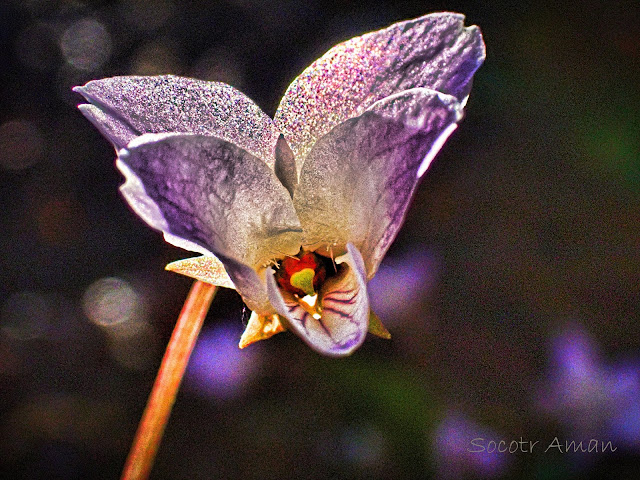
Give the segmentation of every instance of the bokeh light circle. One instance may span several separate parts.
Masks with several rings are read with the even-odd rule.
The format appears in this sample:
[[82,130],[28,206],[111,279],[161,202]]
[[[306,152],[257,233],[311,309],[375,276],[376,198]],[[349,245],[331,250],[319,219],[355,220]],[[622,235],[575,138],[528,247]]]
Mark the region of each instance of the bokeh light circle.
[[88,287],[84,295],[82,302],[84,311],[87,316],[93,323],[105,327],[111,327],[132,322],[136,320],[141,308],[141,300],[139,296],[133,289],[129,283],[122,279],[113,277],[106,277],[98,280]]
[[69,26],[64,32],[60,41],[60,47],[67,62],[76,68],[87,71],[95,70],[102,66],[109,58],[111,54],[111,37],[103,24],[94,19],[82,19]]
[[7,170],[21,170],[32,166],[38,162],[42,157],[45,148],[43,136],[38,128],[33,122],[26,120],[11,120],[0,125],[0,166]]

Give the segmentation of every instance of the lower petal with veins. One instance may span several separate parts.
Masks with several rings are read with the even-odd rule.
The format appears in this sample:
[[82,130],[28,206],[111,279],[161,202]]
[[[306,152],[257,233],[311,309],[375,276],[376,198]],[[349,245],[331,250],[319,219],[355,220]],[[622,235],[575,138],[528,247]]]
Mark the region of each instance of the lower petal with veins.
[[272,272],[267,272],[267,288],[270,302],[278,313],[287,321],[288,327],[304,340],[312,348],[322,354],[333,356],[345,356],[350,354],[361,345],[367,334],[369,318],[369,303],[366,286],[366,277],[363,260],[359,252],[352,244],[347,244],[347,254],[335,259],[338,269],[337,275],[326,279],[316,299],[316,304],[307,301],[307,297],[301,298],[278,288]]

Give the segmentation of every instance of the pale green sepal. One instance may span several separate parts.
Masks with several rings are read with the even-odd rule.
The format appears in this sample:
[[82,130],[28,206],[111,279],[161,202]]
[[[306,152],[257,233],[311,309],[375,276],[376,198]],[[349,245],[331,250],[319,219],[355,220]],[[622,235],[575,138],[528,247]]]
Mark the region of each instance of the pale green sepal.
[[374,335],[387,340],[391,339],[391,335],[389,331],[385,328],[380,319],[370,308],[369,317],[369,323],[368,332]]

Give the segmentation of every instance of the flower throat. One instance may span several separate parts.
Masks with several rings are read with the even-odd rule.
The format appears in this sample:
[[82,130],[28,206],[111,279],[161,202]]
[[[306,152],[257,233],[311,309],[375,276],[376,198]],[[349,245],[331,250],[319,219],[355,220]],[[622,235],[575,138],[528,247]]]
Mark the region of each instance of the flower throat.
[[311,252],[305,252],[301,251],[296,257],[286,257],[275,269],[275,277],[277,282],[282,289],[300,297],[311,296],[315,295],[327,277],[333,274],[335,270],[330,259]]

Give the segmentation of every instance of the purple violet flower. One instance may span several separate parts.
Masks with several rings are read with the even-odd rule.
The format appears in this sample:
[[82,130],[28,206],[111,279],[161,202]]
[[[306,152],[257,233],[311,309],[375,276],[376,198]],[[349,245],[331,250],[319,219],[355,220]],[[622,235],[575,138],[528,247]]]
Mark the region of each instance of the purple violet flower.
[[375,315],[370,315],[367,282],[372,278],[401,225],[419,179],[462,117],[473,75],[485,58],[484,43],[478,27],[464,27],[464,15],[444,12],[398,23],[337,45],[306,69],[288,88],[272,120],[249,99],[229,85],[172,76],[107,78],[74,89],[89,101],[78,108],[114,146],[118,156],[116,165],[127,179],[120,190],[134,211],[152,227],[163,232],[166,242],[204,255],[171,263],[166,269],[220,286],[236,289],[253,313],[240,343],[241,347],[290,328],[318,352],[336,357],[350,354],[363,342],[367,332],[390,336]]
[[190,359],[185,375],[185,383],[188,389],[199,395],[223,401],[238,397],[245,391],[247,386],[255,379],[262,365],[262,359],[260,349],[252,350],[249,355],[238,350],[236,346],[238,332],[238,328],[226,323],[222,323],[210,328],[205,328],[200,334]]
[[436,464],[438,472],[438,478],[445,479],[457,479],[475,476],[482,478],[490,478],[497,477],[505,473],[509,463],[507,454],[503,451],[498,451],[496,445],[492,446],[489,439],[500,439],[499,435],[487,428],[476,423],[459,412],[449,412],[438,425],[433,435],[433,441]]
[[[570,325],[553,339],[549,371],[547,377],[538,390],[536,401],[539,409],[560,423],[578,442],[598,438],[602,441],[613,441],[616,445],[635,450],[640,450],[640,363],[636,357],[624,361],[611,363],[605,362],[594,339],[590,337],[584,328],[576,325]],[[585,453],[578,449],[577,453]]]

